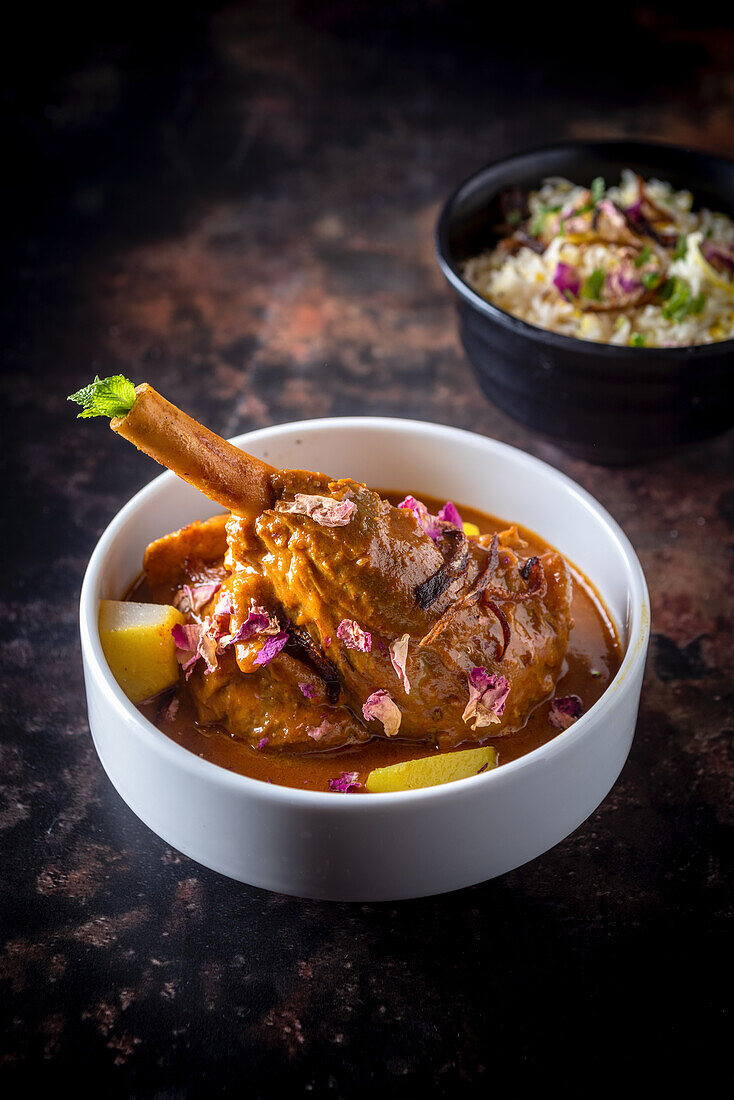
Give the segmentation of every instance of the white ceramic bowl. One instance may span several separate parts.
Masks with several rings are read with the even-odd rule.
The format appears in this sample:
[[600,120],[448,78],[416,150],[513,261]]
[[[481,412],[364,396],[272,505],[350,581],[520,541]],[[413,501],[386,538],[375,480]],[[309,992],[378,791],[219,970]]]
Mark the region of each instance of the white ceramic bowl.
[[438,788],[376,795],[353,795],[290,789],[237,775],[203,760],[173,742],[142,717],[115,682],[102,653],[97,627],[99,598],[120,598],[140,571],[143,552],[151,539],[221,510],[168,472],[158,477],[125,506],[103,534],[91,558],[81,594],[81,637],[90,727],[102,765],[126,804],[161,838],[193,859],[232,878],[279,892],[322,899],[372,901],[418,897],[456,889],[502,874],[540,855],[572,832],[604,799],[625,762],[634,732],[649,634],[649,599],[641,566],[629,542],[612,518],[580,487],[544,463],[496,441],[439,425],[386,418],[338,418],[285,424],[237,437],[234,442],[278,467],[314,469],[362,480],[374,486],[452,499],[531,528],[568,557],[594,582],[619,630],[626,653],[620,671],[601,699],[573,726],[542,747],[498,769]]

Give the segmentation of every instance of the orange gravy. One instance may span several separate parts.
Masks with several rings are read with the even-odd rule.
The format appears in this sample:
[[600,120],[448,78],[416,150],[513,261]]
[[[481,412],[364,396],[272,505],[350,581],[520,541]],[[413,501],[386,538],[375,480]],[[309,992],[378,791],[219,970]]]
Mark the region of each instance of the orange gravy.
[[[362,784],[373,769],[435,753],[435,747],[397,738],[375,737],[361,744],[328,751],[293,754],[261,752],[217,726],[199,726],[184,682],[177,689],[180,701],[175,718],[163,721],[160,716],[171,693],[142,703],[138,708],[153,724],[173,740],[200,757],[229,770],[261,780],[291,787],[328,791],[328,781],[343,772],[356,772]],[[556,686],[555,696],[578,695],[586,712],[601,696],[621,666],[622,650],[613,624],[592,584],[569,563],[573,582],[572,612],[574,621],[563,673]],[[550,699],[534,709],[522,730],[480,742],[495,747],[499,766],[544,745],[560,733],[549,721]],[[506,529],[510,524],[463,505],[457,505],[464,521],[474,523],[483,534]],[[523,528],[517,528],[534,555],[550,548],[537,535]],[[127,598],[152,602],[143,577],[129,593]],[[421,498],[434,515],[445,503],[422,494]],[[404,498],[404,493],[379,490],[381,496],[395,504]]]

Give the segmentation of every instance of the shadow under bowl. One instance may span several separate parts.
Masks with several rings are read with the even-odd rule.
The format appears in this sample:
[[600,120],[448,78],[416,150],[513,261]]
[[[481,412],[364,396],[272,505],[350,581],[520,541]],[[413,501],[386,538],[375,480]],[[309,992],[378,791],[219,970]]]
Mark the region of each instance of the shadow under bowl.
[[684,148],[636,142],[575,142],[551,146],[507,157],[480,170],[463,183],[448,200],[439,217],[436,234],[437,257],[444,274],[456,293],[460,338],[485,395],[504,412],[573,455],[602,465],[623,465],[643,461],[721,433],[734,425],[734,340],[679,348],[637,348],[598,343],[558,334],[523,321],[487,301],[465,282],[460,272],[464,261],[492,246],[497,239],[494,227],[500,223],[499,198],[508,188],[535,189],[546,176],[563,176],[587,186],[597,175],[616,182],[623,168],[630,168],[646,178],[659,178],[693,192],[695,209],[705,206],[731,214],[734,207],[734,161]]

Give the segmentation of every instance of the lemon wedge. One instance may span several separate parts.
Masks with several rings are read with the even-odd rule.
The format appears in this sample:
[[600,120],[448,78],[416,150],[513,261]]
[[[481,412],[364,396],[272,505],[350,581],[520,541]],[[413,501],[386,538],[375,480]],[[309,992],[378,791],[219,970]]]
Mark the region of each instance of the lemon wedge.
[[393,792],[435,786],[466,778],[479,772],[496,767],[497,763],[496,751],[492,746],[440,754],[429,757],[415,759],[376,769],[370,772],[365,785],[367,791],[373,793]]

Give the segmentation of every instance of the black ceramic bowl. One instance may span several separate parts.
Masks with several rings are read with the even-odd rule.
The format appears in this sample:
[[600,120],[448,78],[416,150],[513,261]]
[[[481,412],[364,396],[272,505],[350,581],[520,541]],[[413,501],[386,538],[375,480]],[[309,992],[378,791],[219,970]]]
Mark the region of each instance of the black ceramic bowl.
[[509,188],[536,189],[545,177],[560,175],[587,186],[597,175],[616,183],[624,167],[692,191],[695,210],[702,206],[734,214],[734,161],[673,146],[626,142],[574,142],[546,147],[506,158],[481,169],[459,187],[443,207],[437,227],[437,252],[443,272],[457,294],[461,340],[487,397],[512,417],[544,435],[569,452],[593,462],[610,465],[633,463],[720,433],[734,424],[734,340],[682,348],[634,348],[593,342],[557,334],[521,320],[485,300],[468,286],[460,274],[462,262],[494,244],[493,227],[500,223],[499,196]]

